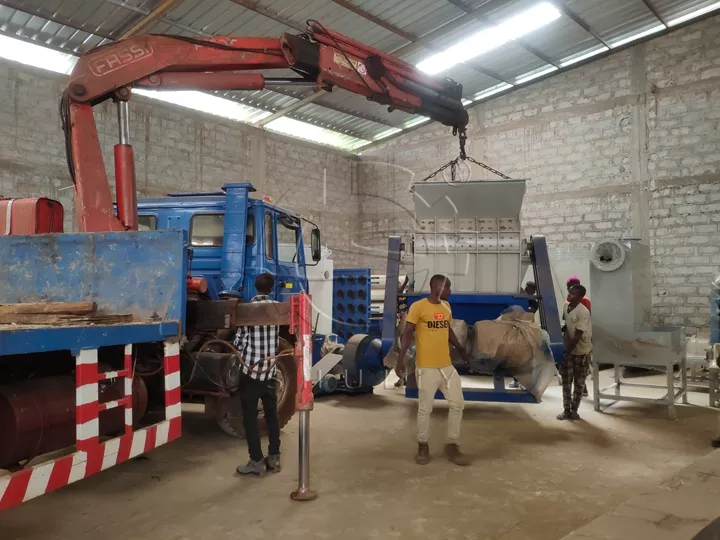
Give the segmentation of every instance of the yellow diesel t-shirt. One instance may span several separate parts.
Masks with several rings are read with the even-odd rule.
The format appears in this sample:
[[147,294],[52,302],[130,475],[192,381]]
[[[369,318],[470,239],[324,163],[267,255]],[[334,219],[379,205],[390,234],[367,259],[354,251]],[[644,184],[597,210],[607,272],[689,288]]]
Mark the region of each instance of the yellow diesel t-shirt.
[[411,304],[406,321],[415,324],[416,348],[416,366],[420,368],[441,368],[451,365],[451,361],[449,345],[449,333],[452,316],[449,304],[443,301],[439,304],[433,304],[427,298]]

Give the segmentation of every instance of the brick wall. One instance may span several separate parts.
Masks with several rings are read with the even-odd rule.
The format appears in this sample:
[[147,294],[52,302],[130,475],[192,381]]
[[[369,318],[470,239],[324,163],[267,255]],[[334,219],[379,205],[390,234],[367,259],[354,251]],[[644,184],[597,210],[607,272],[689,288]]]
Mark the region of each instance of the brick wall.
[[[554,250],[577,253],[585,253],[590,243],[605,238],[637,237],[650,244],[653,255],[653,317],[660,324],[682,324],[692,328],[707,327],[707,297],[710,280],[717,274],[720,263],[720,241],[717,234],[720,221],[720,15],[471,108],[471,123],[468,135],[469,154],[515,178],[529,178],[522,213],[524,234],[545,234]],[[407,189],[413,178],[419,179],[457,155],[457,144],[446,128],[430,125],[386,142],[363,154],[358,174],[360,181],[360,226],[356,242],[369,247],[383,246],[389,233],[400,233],[407,238],[412,228],[412,200]],[[472,168],[472,179],[496,179],[482,168]],[[383,268],[383,255],[377,252],[371,261],[377,272]]]
[[[357,222],[357,197],[354,178],[355,158],[351,155],[273,134],[242,124],[136,96],[130,104],[130,138],[135,150],[137,183],[139,197],[161,196],[169,192],[217,190],[226,182],[252,181],[258,189],[258,195],[267,195],[280,205],[300,213],[320,225],[338,266],[360,265],[359,258],[348,247]],[[67,77],[0,60],[0,195],[13,197],[46,196],[59,200],[66,210],[65,231],[74,230],[73,190],[66,163],[64,142],[57,106]],[[110,102],[96,108],[96,117],[101,144],[112,184],[112,149],[117,140],[116,109]]]

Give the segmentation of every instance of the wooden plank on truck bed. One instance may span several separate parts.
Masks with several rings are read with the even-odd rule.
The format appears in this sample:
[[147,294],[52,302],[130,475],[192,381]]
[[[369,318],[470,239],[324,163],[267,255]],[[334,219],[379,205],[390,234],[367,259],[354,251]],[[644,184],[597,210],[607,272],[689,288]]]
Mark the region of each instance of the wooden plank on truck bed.
[[100,315],[95,314],[81,315],[66,314],[44,313],[21,313],[19,314],[0,314],[0,324],[37,325],[60,326],[73,326],[83,324],[89,324],[106,325],[128,323],[135,321],[133,314]]
[[238,326],[251,326],[276,325],[281,326],[290,324],[290,303],[240,303],[236,306],[235,317],[235,324]]
[[82,301],[80,302],[56,302],[4,304],[0,305],[0,316],[19,314],[61,314],[84,315],[95,313],[97,309],[96,302]]

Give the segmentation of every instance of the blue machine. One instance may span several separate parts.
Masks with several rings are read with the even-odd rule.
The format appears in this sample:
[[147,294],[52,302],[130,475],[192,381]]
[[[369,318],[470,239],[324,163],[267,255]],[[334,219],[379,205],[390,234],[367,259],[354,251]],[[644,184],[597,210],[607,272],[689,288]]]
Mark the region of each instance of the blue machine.
[[[273,298],[279,301],[288,301],[290,296],[307,290],[305,251],[300,216],[265,201],[251,199],[248,195],[256,189],[249,183],[224,184],[222,192],[172,194],[164,198],[139,200],[138,205],[139,222],[142,229],[180,229],[188,231],[192,255],[190,269],[193,276],[206,278],[208,285],[208,295],[212,300],[225,296],[238,296],[247,302],[255,295],[254,282],[258,275],[267,272],[276,277]],[[319,261],[320,240],[319,231],[315,226],[311,232],[313,251]]]
[[358,268],[356,269],[334,269],[333,274],[333,332],[343,339],[348,339],[356,334],[366,334],[370,332],[371,298],[371,268]]
[[[222,191],[205,193],[172,194],[163,198],[139,200],[138,205],[139,222],[142,229],[181,229],[187,231],[191,250],[190,268],[192,276],[205,278],[208,284],[207,296],[211,301],[234,296],[248,302],[255,294],[254,281],[258,275],[267,272],[275,276],[274,300],[288,301],[290,296],[308,290],[302,220],[299,216],[264,200],[251,199],[249,195],[256,190],[250,183],[234,183],[224,185]],[[355,341],[348,341],[356,334],[365,334],[369,329],[370,295],[370,268],[339,270],[335,272],[335,331],[340,337],[340,344],[348,343],[348,355],[358,347]],[[330,393],[339,390],[353,393],[369,391],[387,376],[378,353],[366,362],[354,358],[322,364],[338,372],[338,378],[323,378],[315,392]],[[320,260],[320,233],[316,226],[310,223],[311,252],[315,261]],[[314,341],[314,363],[318,364],[322,359],[319,354],[324,336],[318,336]],[[359,350],[367,349],[367,343],[363,343]],[[288,368],[282,374],[290,375]],[[288,363],[286,358],[280,364]]]
[[[537,235],[531,239],[531,254],[535,280],[539,294],[535,296],[503,294],[470,294],[466,293],[454,294],[449,298],[454,318],[463,320],[470,326],[479,321],[497,319],[506,308],[515,305],[527,310],[530,299],[538,299],[540,304],[541,325],[549,334],[551,341],[551,349],[556,363],[562,361],[564,348],[557,305],[550,273],[545,238]],[[535,403],[537,399],[531,394],[523,390],[506,389],[505,378],[512,374],[504,371],[493,372],[493,390],[463,388],[464,398],[469,401],[479,401]],[[418,393],[413,376],[410,376],[406,388],[406,397],[417,398]],[[427,293],[406,294],[405,299],[408,309],[414,302],[427,297]],[[470,374],[465,370],[459,369],[460,373],[465,375]],[[543,266],[543,260],[547,261],[548,266]]]
[[[400,304],[408,307],[429,294],[429,278],[438,272],[451,278],[453,293],[449,299],[453,312],[453,318],[463,320],[470,326],[479,321],[497,319],[506,308],[515,305],[527,309],[530,300],[538,299],[542,328],[548,332],[555,362],[562,361],[563,345],[560,321],[546,241],[542,236],[534,236],[529,243],[522,239],[519,218],[521,205],[525,190],[525,182],[521,180],[504,181],[473,181],[454,184],[441,182],[414,184],[416,224],[413,241],[413,261],[416,291],[400,297]],[[535,397],[525,390],[505,389],[505,372],[494,372],[492,389],[463,388],[466,400],[513,402],[536,402]],[[383,356],[390,350],[395,334],[398,300],[387,288],[382,337]],[[391,236],[388,251],[387,283],[396,283],[400,264],[400,238]],[[532,297],[519,292],[527,266],[531,266],[538,294]],[[412,373],[407,380],[406,397],[417,397],[416,382]]]

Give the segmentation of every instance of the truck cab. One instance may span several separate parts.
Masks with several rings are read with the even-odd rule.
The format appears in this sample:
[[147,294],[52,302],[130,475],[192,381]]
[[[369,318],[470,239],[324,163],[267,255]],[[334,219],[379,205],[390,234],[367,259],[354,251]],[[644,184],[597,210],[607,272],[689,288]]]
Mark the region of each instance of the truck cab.
[[212,299],[235,295],[247,303],[255,294],[254,283],[257,276],[266,272],[275,276],[275,287],[271,298],[283,302],[289,300],[289,296],[308,289],[306,266],[305,240],[310,240],[312,260],[320,260],[320,236],[318,228],[312,224],[307,237],[303,238],[302,218],[293,212],[280,208],[269,201],[250,198],[255,189],[250,183],[225,184],[221,191],[175,194],[170,194],[166,197],[138,201],[138,221],[140,230],[182,229],[187,231],[192,255],[189,268],[192,276],[207,280],[207,294]]

